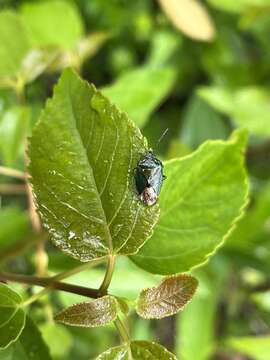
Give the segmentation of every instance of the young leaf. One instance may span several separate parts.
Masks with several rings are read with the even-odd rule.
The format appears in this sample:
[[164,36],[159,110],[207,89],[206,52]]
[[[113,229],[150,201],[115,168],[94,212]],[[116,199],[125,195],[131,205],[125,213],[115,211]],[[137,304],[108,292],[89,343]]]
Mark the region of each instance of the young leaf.
[[189,275],[180,275],[166,278],[159,286],[143,290],[140,294],[137,303],[136,312],[142,317],[148,319],[159,319],[176,314],[178,312],[190,301],[194,294],[198,285],[198,281],[193,277]]
[[30,49],[30,44],[28,39],[26,30],[19,16],[14,12],[8,10],[0,11],[0,76],[16,75],[21,65],[22,61],[24,57]]
[[176,356],[170,352],[162,346],[158,344],[153,342],[141,341],[134,341],[130,343],[130,347],[128,344],[113,348],[110,349],[98,356],[96,360],[130,360],[131,358],[134,360],[147,360],[151,359],[166,360],[177,360]]
[[69,49],[75,46],[82,36],[84,31],[81,18],[76,8],[72,3],[61,0],[46,1],[30,3],[30,2],[23,4],[21,8],[21,14],[29,31],[29,36],[33,45],[40,47],[54,45],[65,49]]
[[120,76],[115,83],[110,86],[103,88],[103,93],[122,110],[127,112],[131,119],[135,122],[137,126],[142,127],[147,121],[153,111],[167,95],[173,86],[175,79],[175,72],[173,68],[169,67],[158,68],[147,66],[132,70]]
[[88,302],[76,304],[64,310],[57,315],[56,314],[55,320],[64,324],[72,326],[87,327],[96,327],[105,325],[115,320],[117,316],[118,309],[118,305],[117,301],[114,297],[110,296],[104,296],[104,297]]
[[24,327],[25,323],[25,314],[23,310],[19,307],[22,300],[20,296],[14,291],[9,288],[5,285],[0,283],[0,349],[6,348],[19,337]]
[[160,4],[164,11],[172,22],[174,26],[183,32],[183,33],[192,38],[204,41],[209,41],[213,39],[215,35],[215,28],[213,22],[204,6],[200,2],[196,0],[159,0]]
[[165,173],[167,177],[162,189],[160,198],[161,216],[153,236],[137,255],[130,257],[136,264],[148,271],[161,274],[172,274],[187,271],[196,266],[203,264],[222,244],[235,225],[236,221],[240,218],[247,203],[248,187],[245,169],[243,163],[244,158],[243,153],[245,147],[247,135],[245,131],[236,131],[229,141],[209,141],[205,143],[194,153],[184,158],[171,160],[165,163]]
[[68,254],[82,261],[86,261],[111,254],[128,254],[135,253],[151,234],[159,215],[159,206],[147,207],[139,200],[135,185],[133,170],[136,166],[138,161],[147,150],[147,144],[139,131],[131,122],[124,113],[122,113],[103,96],[68,69],[61,78],[55,90],[53,99],[48,102],[34,131],[30,145],[30,170],[38,207],[44,226],[48,229],[54,243]]

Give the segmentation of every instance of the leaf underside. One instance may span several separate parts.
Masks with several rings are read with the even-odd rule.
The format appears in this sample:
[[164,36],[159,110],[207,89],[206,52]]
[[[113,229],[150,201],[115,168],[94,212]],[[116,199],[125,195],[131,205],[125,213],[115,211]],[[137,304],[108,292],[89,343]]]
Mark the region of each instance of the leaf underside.
[[117,301],[114,297],[110,296],[104,296],[104,297],[88,302],[76,304],[64,310],[58,314],[55,318],[56,321],[63,323],[67,325],[85,327],[96,327],[105,325],[115,320],[117,316],[118,306]]
[[136,312],[142,317],[148,319],[160,319],[175,314],[179,311],[190,301],[194,294],[198,285],[198,281],[191,275],[182,275],[165,278],[159,286],[143,290],[140,294],[137,303]]
[[70,70],[66,70],[55,89],[53,99],[48,101],[32,136],[29,150],[30,160],[30,171],[37,205],[44,227],[48,230],[55,245],[68,254],[82,261],[86,261],[112,254],[129,254],[136,253],[150,235],[159,215],[159,206],[146,207],[139,199],[135,186],[134,171],[138,161],[147,151],[146,141],[132,122],[93,87],[89,85]]

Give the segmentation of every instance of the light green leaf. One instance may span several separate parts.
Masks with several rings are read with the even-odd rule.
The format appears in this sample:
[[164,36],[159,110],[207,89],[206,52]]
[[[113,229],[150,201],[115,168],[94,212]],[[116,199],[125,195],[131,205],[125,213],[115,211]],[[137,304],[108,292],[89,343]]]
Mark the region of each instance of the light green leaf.
[[94,327],[103,326],[108,324],[116,319],[118,311],[118,305],[117,301],[114,297],[110,296],[105,296],[92,301],[76,304],[62,311],[55,316],[55,320],[64,324],[72,326],[87,327]]
[[225,125],[221,116],[217,113],[204,101],[196,97],[192,97],[188,105],[186,113],[183,122],[181,134],[181,141],[185,144],[195,148],[200,145],[205,141],[211,139],[225,139],[228,135],[228,130]]
[[258,360],[269,360],[270,346],[270,336],[262,336],[254,337],[247,337],[231,338],[227,339],[225,343],[227,347],[247,356],[249,356],[253,358],[251,359]]
[[39,2],[24,3],[21,8],[21,14],[26,26],[27,26],[30,38],[33,46],[57,46],[65,49],[69,49],[75,46],[82,36],[84,32],[82,21],[77,9],[71,2],[60,0],[47,0]]
[[39,330],[30,317],[27,316],[25,326],[19,338],[15,343],[10,346],[5,350],[0,351],[0,359],[11,360],[51,360],[47,345],[44,342],[42,338]]
[[212,20],[206,9],[199,1],[195,0],[159,0],[161,6],[163,10],[176,28],[183,32],[186,35],[194,39],[205,41],[213,40],[215,36],[215,28]]
[[269,0],[240,0],[236,1],[232,0],[207,0],[209,4],[210,4],[221,10],[238,13],[244,12],[246,10],[250,8],[268,6],[269,4]]
[[9,288],[5,285],[0,283],[0,349],[6,348],[19,337],[24,327],[25,323],[25,314],[23,310],[19,307],[22,300],[20,296],[15,292]]
[[130,257],[136,264],[148,271],[161,274],[170,274],[188,271],[192,268],[202,264],[221,246],[236,222],[242,215],[247,202],[248,188],[246,174],[243,164],[243,156],[247,135],[245,131],[239,131],[234,133],[229,141],[209,141],[205,143],[194,153],[184,158],[171,160],[165,163],[164,171],[167,177],[162,189],[160,199],[161,214],[159,222],[152,237],[137,255]]
[[68,254],[82,261],[86,261],[111,254],[127,254],[136,253],[150,235],[159,215],[159,206],[146,207],[139,199],[136,191],[133,171],[138,161],[147,150],[146,142],[139,131],[130,120],[97,91],[68,69],[62,77],[55,90],[53,99],[49,101],[33,133],[30,146],[30,170],[39,212],[42,218],[44,226],[48,229],[54,243]]
[[102,92],[123,111],[127,112],[131,119],[135,122],[137,126],[142,127],[147,121],[150,115],[168,94],[172,88],[175,78],[175,72],[173,68],[169,67],[158,68],[147,66],[138,68],[125,73],[118,78],[115,83],[110,86],[103,88]]
[[5,165],[10,166],[14,166],[20,155],[23,155],[24,145],[25,147],[24,141],[26,137],[29,126],[30,120],[30,108],[23,106],[15,106],[8,109],[0,118],[0,136],[1,140],[0,145],[0,154],[1,162]]
[[164,279],[159,286],[152,288],[143,290],[140,294],[137,303],[136,312],[142,317],[148,319],[159,319],[176,314],[178,312],[183,309],[186,304],[191,300],[198,286],[198,281],[193,277],[189,275],[180,275],[178,276],[174,276]]
[[0,11],[0,77],[9,75],[13,76],[17,74],[20,67],[23,59],[29,50],[30,46],[28,39],[26,30],[19,16],[14,12],[8,10]]
[[27,236],[30,235],[30,224],[29,219],[27,214],[16,208],[2,208],[0,211],[0,261],[5,258],[5,255],[9,253],[9,249],[11,249],[14,245],[18,246],[23,243]]
[[255,87],[249,87],[234,91],[225,88],[213,87],[206,87],[199,90],[199,95],[209,103],[213,107],[231,117],[232,121],[238,126],[247,128],[250,132],[252,134],[264,137],[270,136],[269,116],[270,110],[270,90],[265,88]]
[[42,325],[40,329],[44,340],[49,348],[53,358],[66,358],[69,353],[73,343],[73,339],[70,333],[67,328],[59,324],[53,322]]
[[131,358],[134,360],[147,360],[151,359],[166,360],[177,360],[174,354],[171,353],[162,346],[156,343],[144,341],[134,341],[129,345],[123,345],[118,347],[112,348],[102,354],[95,359],[98,360],[128,360]]

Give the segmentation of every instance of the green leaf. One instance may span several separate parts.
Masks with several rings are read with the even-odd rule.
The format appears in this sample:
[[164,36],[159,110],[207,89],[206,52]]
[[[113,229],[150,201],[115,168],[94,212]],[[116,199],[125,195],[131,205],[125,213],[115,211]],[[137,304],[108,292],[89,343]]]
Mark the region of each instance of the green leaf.
[[237,221],[242,215],[247,202],[248,188],[246,174],[243,164],[244,156],[243,156],[247,135],[245,131],[236,131],[229,141],[209,141],[203,144],[196,152],[182,159],[174,159],[166,162],[164,171],[167,177],[162,189],[160,199],[161,216],[153,236],[146,244],[137,255],[130,257],[136,264],[149,272],[163,274],[172,274],[187,271],[206,262],[209,257],[222,245]]
[[110,296],[105,296],[92,301],[76,304],[62,311],[56,315],[55,320],[64,324],[72,326],[87,327],[94,327],[103,326],[108,324],[116,319],[118,311],[118,305],[117,301],[114,297]]
[[254,337],[256,336],[252,337],[247,337],[231,338],[227,339],[225,343],[227,347],[247,356],[249,356],[253,358],[251,359],[258,360],[267,360],[269,359],[270,347],[270,336],[260,336]]
[[0,358],[4,360],[30,360],[28,359],[35,360],[52,360],[47,346],[43,340],[41,334],[39,330],[35,324],[28,315],[26,318],[25,326],[19,338],[15,343],[8,347],[8,349],[0,351]]
[[270,135],[269,117],[270,107],[270,90],[265,88],[255,87],[248,87],[233,91],[225,88],[213,87],[207,87],[199,89],[199,95],[207,101],[211,105],[219,111],[220,111],[231,117],[232,121],[238,126],[247,128],[250,132],[252,134],[264,137],[269,137]]
[[134,341],[130,343],[130,346],[124,345],[110,349],[98,356],[96,360],[117,360],[119,359],[124,360],[128,360],[132,357],[133,360],[147,360],[151,359],[166,360],[177,360],[174,354],[171,353],[166,349],[162,346],[156,343],[144,341]]
[[211,108],[206,102],[195,96],[190,101],[188,105],[187,110],[183,122],[181,134],[181,141],[185,144],[195,148],[200,145],[205,141],[209,139],[225,139],[228,135],[228,131],[223,121],[222,117]]
[[6,348],[19,337],[24,327],[25,323],[25,315],[24,311],[20,307],[20,305],[22,300],[20,296],[14,291],[9,288],[5,285],[0,283],[0,349]]
[[178,312],[183,309],[186,304],[191,300],[198,286],[198,281],[192,276],[183,274],[185,275],[182,275],[165,278],[159,286],[143,290],[139,296],[136,309],[137,313],[142,317],[148,319],[159,319],[176,314]]
[[66,358],[70,351],[73,343],[73,339],[70,333],[67,328],[59,324],[53,322],[42,325],[40,329],[44,340],[49,348],[53,358]]
[[0,211],[0,261],[2,260],[12,247],[17,246],[24,243],[25,239],[31,234],[29,218],[27,214],[16,208],[10,208],[2,208]]
[[21,8],[21,15],[28,29],[30,38],[33,46],[49,46],[53,45],[61,48],[68,49],[73,48],[80,39],[84,33],[83,24],[79,13],[78,12],[76,7],[70,2],[59,0],[50,0],[48,1],[24,3]]
[[1,161],[5,165],[10,166],[14,166],[20,155],[23,155],[24,143],[27,133],[29,127],[30,119],[30,108],[22,106],[19,107],[15,106],[7,110],[0,118],[0,136],[1,140],[0,145],[0,153]]
[[29,50],[30,46],[28,39],[26,30],[19,16],[14,12],[8,10],[0,11],[0,76],[12,76],[17,74],[20,68],[23,59]]
[[147,144],[139,131],[130,120],[97,91],[68,69],[61,78],[55,90],[53,99],[48,102],[34,131],[30,144],[30,170],[39,212],[44,226],[48,229],[54,243],[68,254],[82,261],[86,261],[111,254],[128,254],[135,253],[151,234],[159,215],[159,206],[147,207],[139,200],[135,186],[133,170],[141,157],[147,150]]
[[147,66],[138,68],[125,73],[118,78],[115,83],[110,86],[103,88],[102,92],[121,109],[127,112],[130,117],[135,122],[137,126],[142,127],[147,121],[151,114],[167,95],[171,90],[175,80],[175,72],[173,68],[169,67],[158,68]]
[[221,10],[238,13],[244,12],[246,10],[250,8],[259,7],[264,7],[269,6],[269,0],[240,0],[236,1],[232,0],[207,0],[209,4],[210,4]]

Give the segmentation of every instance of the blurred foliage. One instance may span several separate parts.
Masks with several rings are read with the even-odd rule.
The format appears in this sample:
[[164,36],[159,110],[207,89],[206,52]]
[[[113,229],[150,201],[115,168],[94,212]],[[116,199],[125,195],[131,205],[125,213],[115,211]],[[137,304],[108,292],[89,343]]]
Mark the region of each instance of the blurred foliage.
[[[154,320],[149,324],[131,314],[135,338],[159,341],[183,360],[235,360],[238,353],[241,359],[269,360],[270,313],[269,298],[270,244],[270,139],[270,0],[219,0],[195,1],[204,20],[189,15],[181,7],[181,0],[172,19],[172,9],[163,11],[158,1],[149,0],[128,1],[124,0],[50,0],[44,1],[0,0],[0,165],[25,171],[25,146],[33,125],[37,120],[39,113],[63,69],[68,66],[74,67],[83,77],[97,86],[127,113],[147,137],[152,148],[164,159],[186,156],[208,139],[225,139],[237,127],[247,127],[251,136],[246,156],[246,162],[250,177],[251,196],[248,211],[212,261],[193,273],[201,280],[198,294],[183,313],[160,325]],[[75,295],[54,292],[31,307],[29,314],[39,325],[45,344],[39,332],[28,319],[24,332],[30,331],[40,347],[49,348],[53,360],[93,359],[105,349],[119,344],[111,326],[95,330],[63,327],[52,322],[52,313],[83,299]],[[33,274],[36,267],[35,237],[30,228],[25,191],[18,191],[23,185],[22,179],[0,176],[1,209],[0,216],[0,250],[1,270]],[[138,269],[126,259],[119,260],[110,290],[131,300],[145,287],[155,286],[160,278]],[[48,243],[46,247],[49,260],[48,273],[52,274],[72,268],[77,262],[61,254]],[[77,285],[98,286],[105,269],[101,266],[70,278]],[[21,336],[20,342],[0,353],[0,359],[27,359],[28,345]],[[35,290],[17,286],[25,296]],[[159,145],[158,140],[167,127],[168,133]],[[178,6],[176,1],[170,1],[171,6]],[[204,40],[200,35],[206,30]]]

